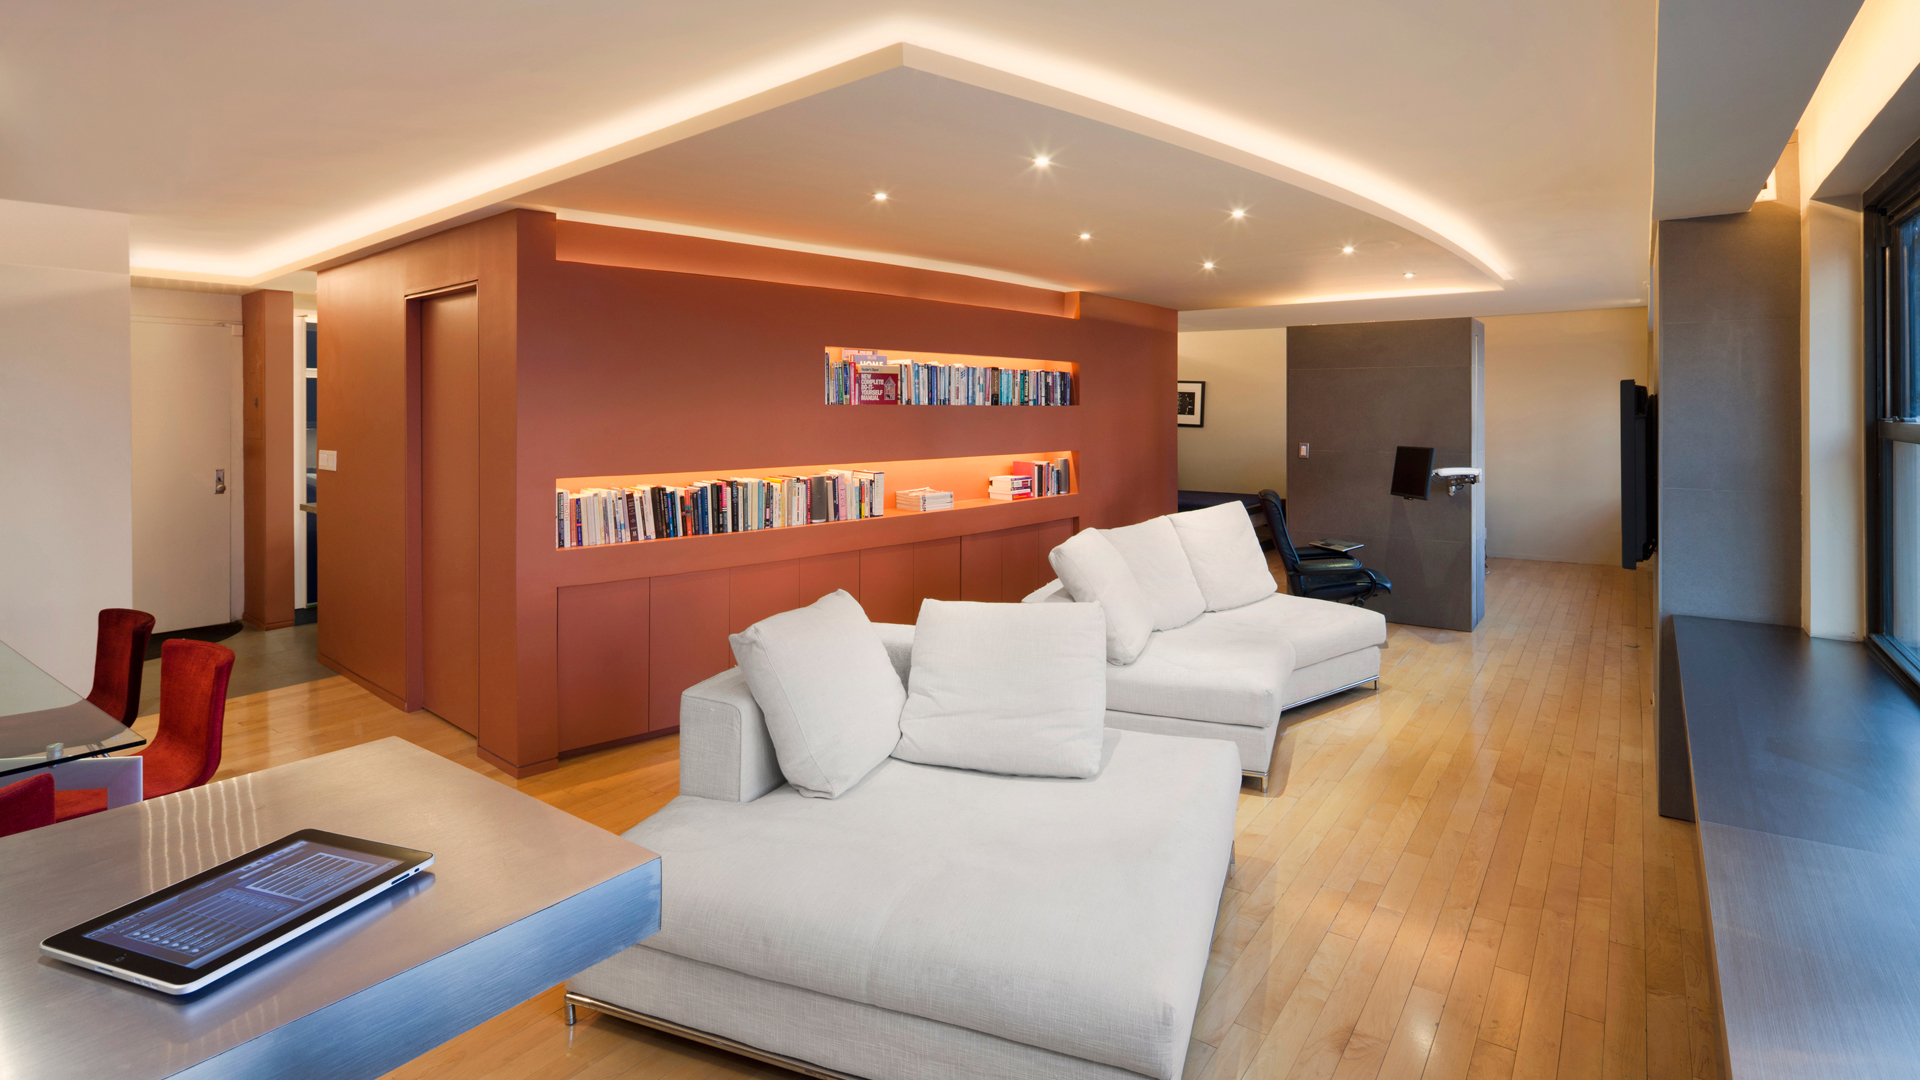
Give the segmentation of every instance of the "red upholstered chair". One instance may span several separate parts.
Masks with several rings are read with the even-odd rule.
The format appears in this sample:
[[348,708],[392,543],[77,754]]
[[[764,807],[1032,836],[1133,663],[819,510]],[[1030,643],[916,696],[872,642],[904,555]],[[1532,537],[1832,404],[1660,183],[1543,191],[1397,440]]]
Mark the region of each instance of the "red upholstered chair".
[[[221,757],[226,693],[234,658],[232,651],[219,644],[182,639],[169,639],[162,646],[161,699],[156,737],[142,750],[143,798],[150,799],[203,785],[216,773]],[[56,792],[57,820],[87,815],[107,808],[104,788]]]
[[0,789],[0,837],[39,828],[55,822],[55,798],[54,781],[51,775],[42,772]]
[[94,680],[87,700],[123,724],[131,725],[138,713],[145,656],[155,622],[151,614],[129,609],[104,609],[99,613]]

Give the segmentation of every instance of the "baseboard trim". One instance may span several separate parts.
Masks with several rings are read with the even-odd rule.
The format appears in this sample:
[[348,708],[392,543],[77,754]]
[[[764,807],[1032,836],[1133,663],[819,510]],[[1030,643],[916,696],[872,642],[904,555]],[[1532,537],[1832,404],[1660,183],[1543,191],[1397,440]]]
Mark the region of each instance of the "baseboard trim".
[[360,675],[347,666],[321,652],[316,652],[316,658],[320,663],[356,684],[392,706],[404,712],[417,711],[407,705],[405,699],[390,692],[383,687]]
[[563,999],[569,1008],[579,1006],[767,1064],[782,1068],[816,1080],[863,1080],[867,1079],[755,1047],[724,1037],[637,1012],[569,991]]
[[514,764],[481,746],[476,746],[477,755],[485,762],[517,779],[523,779],[556,769],[559,763],[558,759],[550,759],[524,766]]
[[680,725],[670,727],[563,751],[559,752],[559,759],[564,760],[622,746],[630,745],[678,734]]

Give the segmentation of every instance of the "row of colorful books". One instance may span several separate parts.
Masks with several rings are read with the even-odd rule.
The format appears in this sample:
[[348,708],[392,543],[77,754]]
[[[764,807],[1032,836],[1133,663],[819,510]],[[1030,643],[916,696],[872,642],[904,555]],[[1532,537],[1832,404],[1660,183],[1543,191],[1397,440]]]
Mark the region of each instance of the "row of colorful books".
[[826,404],[981,405],[1067,406],[1074,404],[1073,376],[1069,372],[1039,369],[1020,369],[921,362],[906,358],[891,360],[879,353],[843,349],[838,359],[830,349],[826,354]]
[[1013,463],[1009,474],[989,477],[989,498],[1006,501],[1072,493],[1071,458],[1061,457],[1053,460],[1017,461]]
[[679,487],[657,485],[556,491],[556,545],[560,549],[687,536],[750,531],[883,516],[885,505],[885,472],[832,470],[817,475],[719,479]]

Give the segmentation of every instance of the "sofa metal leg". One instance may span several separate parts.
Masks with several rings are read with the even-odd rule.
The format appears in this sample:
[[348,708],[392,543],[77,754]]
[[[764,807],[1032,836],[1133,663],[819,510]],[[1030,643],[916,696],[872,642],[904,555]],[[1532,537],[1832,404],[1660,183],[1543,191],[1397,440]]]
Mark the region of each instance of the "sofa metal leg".
[[773,1065],[815,1080],[866,1080],[864,1078],[741,1043],[731,1039],[631,1010],[600,1000],[567,992],[568,1005],[578,1002],[598,1012],[758,1061]]
[[569,1001],[565,1003],[565,1021],[566,1025],[571,1026],[575,1025],[577,1020],[576,1009],[575,1003]]

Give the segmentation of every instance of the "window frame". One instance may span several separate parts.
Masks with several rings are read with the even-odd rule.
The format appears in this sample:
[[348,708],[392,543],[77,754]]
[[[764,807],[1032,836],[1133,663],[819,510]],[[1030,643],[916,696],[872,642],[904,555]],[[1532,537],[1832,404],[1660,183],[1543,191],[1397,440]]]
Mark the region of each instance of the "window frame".
[[1920,265],[1896,266],[1898,228],[1920,214],[1920,142],[1916,142],[1862,197],[1864,417],[1866,604],[1868,646],[1900,677],[1910,691],[1920,697],[1920,653],[1886,632],[1893,583],[1886,562],[1892,546],[1893,523],[1890,517],[1893,443],[1920,443],[1920,416],[1895,416],[1894,400],[1918,413],[1920,363],[1913,362],[1920,341],[1909,341],[1905,302],[1913,289],[1899,289],[1907,276],[1920,275]]

